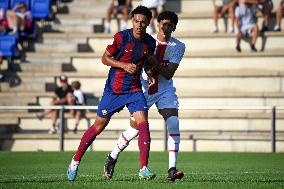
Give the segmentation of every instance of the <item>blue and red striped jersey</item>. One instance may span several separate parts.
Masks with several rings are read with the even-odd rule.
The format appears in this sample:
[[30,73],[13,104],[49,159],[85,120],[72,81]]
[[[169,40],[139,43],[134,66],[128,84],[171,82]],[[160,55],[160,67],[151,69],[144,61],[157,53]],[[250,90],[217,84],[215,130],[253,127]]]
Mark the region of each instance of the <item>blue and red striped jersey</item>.
[[137,72],[133,74],[128,73],[121,68],[111,67],[109,71],[108,76],[105,87],[105,91],[114,93],[119,94],[125,94],[127,93],[141,91],[141,86],[140,77],[143,65],[146,61],[144,57],[145,55],[154,53],[156,42],[154,38],[148,34],[145,35],[143,39],[139,40],[133,37],[133,29],[128,29],[117,33],[114,35],[114,39],[112,44],[107,46],[106,50],[112,55],[113,55],[114,59],[123,62],[136,64],[137,68]]

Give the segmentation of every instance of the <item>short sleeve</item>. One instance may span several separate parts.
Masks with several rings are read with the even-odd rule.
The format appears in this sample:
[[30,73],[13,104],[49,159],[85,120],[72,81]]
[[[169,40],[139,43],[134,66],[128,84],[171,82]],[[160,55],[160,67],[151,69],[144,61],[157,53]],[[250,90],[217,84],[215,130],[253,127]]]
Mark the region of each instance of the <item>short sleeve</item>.
[[183,58],[185,51],[185,44],[183,43],[179,43],[179,45],[175,47],[175,50],[172,56],[169,61],[169,62],[178,64],[180,63],[182,58]]
[[110,54],[115,55],[118,53],[122,43],[122,36],[121,32],[119,32],[115,34],[114,37],[112,44],[108,45],[106,49]]

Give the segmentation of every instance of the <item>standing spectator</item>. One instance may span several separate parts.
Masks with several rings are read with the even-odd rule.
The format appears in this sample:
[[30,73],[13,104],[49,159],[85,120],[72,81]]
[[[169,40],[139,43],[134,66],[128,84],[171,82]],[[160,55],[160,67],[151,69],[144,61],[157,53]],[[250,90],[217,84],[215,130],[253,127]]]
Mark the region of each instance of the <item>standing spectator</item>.
[[[71,87],[68,83],[68,79],[67,76],[63,75],[62,74],[59,78],[61,86],[56,88],[54,92],[54,97],[52,98],[51,105],[72,105],[73,92]],[[50,134],[55,134],[57,131],[56,126],[56,122],[58,118],[59,112],[58,110],[48,110],[42,113],[37,113],[36,116],[40,121],[42,119],[49,114],[51,114],[52,124],[52,126],[50,130],[49,131]]]
[[281,31],[281,20],[284,13],[284,0],[282,0],[276,12],[276,25],[274,27],[274,31]]
[[147,106],[145,98],[142,91],[140,77],[143,65],[145,67],[147,62],[145,59],[148,54],[153,55],[155,48],[155,39],[146,33],[146,29],[152,17],[151,11],[147,8],[143,6],[139,6],[131,12],[133,28],[116,33],[112,44],[108,45],[102,57],[102,63],[111,67],[108,76],[105,86],[103,95],[98,107],[97,114],[94,124],[86,131],[82,137],[78,148],[72,159],[67,172],[67,179],[73,182],[76,178],[80,162],[86,151],[99,134],[103,131],[108,124],[113,114],[122,110],[126,106],[136,121],[139,132],[138,143],[140,154],[140,168],[139,177],[142,179],[150,179],[155,177],[154,173],[148,169],[148,163],[151,137],[150,136],[147,114]]
[[219,32],[218,23],[219,14],[222,18],[225,14],[229,13],[229,15],[231,19],[231,28],[227,31],[230,33],[234,33],[235,17],[234,10],[236,2],[236,0],[222,0],[222,2],[223,3],[219,4],[215,1],[217,0],[213,0],[214,10],[213,12],[214,28],[212,32],[215,33]]
[[252,4],[250,3],[245,3],[245,0],[239,0],[239,5],[236,9],[235,13],[236,17],[237,29],[237,37],[236,35],[237,43],[236,50],[239,52],[241,52],[240,42],[241,42],[242,37],[249,37],[251,38],[250,43],[250,47],[252,52],[257,52],[257,50],[255,47],[255,43],[256,43],[259,31],[257,24],[255,22],[255,11]]
[[110,33],[110,27],[111,17],[112,15],[123,14],[123,18],[120,24],[121,27],[120,30],[124,30],[127,29],[128,16],[132,8],[132,0],[112,0],[110,5],[108,9],[105,17],[104,28],[104,33]]
[[28,10],[26,5],[22,2],[16,4],[14,8],[12,10],[8,10],[7,12],[8,28],[12,30],[11,34],[14,34],[18,32],[19,31],[24,31],[30,29],[32,26],[32,16],[31,11]]
[[[73,81],[71,85],[73,92],[73,104],[76,105],[85,105],[86,103],[85,95],[83,93],[80,88],[81,88],[81,83],[78,81]],[[76,110],[76,108],[73,112],[73,116],[74,115],[76,119],[75,126],[73,130],[73,131],[76,135],[78,128],[78,124],[79,126],[80,121],[85,114],[87,112],[84,110]]]

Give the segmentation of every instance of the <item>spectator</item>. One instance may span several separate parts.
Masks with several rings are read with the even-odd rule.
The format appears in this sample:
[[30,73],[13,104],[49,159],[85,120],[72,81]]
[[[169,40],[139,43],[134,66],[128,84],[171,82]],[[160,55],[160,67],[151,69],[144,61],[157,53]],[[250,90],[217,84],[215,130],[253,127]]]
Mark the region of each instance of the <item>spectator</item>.
[[15,6],[12,10],[8,10],[7,12],[8,28],[12,30],[11,34],[14,34],[18,32],[19,31],[24,31],[30,29],[32,26],[32,16],[31,11],[28,10],[25,4],[26,3],[20,2],[19,3],[15,5]]
[[213,33],[215,33],[219,32],[218,23],[219,14],[222,18],[225,14],[229,13],[229,15],[231,19],[231,28],[227,31],[230,33],[234,33],[235,17],[234,10],[236,2],[236,0],[222,0],[221,4],[219,4],[215,1],[217,0],[213,0],[214,8],[213,14],[214,26]]
[[[1,72],[1,67],[3,60],[1,54],[0,56],[0,70]],[[2,81],[4,77],[4,74],[2,73],[0,73],[0,81]]]
[[235,13],[236,17],[237,29],[237,34],[236,39],[237,37],[237,43],[236,50],[239,52],[241,52],[240,42],[241,42],[242,37],[250,37],[250,47],[252,52],[257,52],[257,48],[256,50],[255,45],[258,36],[259,30],[257,25],[255,22],[255,17],[254,19],[255,12],[253,7],[251,3],[246,3],[245,0],[239,0],[239,5],[236,9]]
[[284,13],[284,0],[282,0],[276,12],[276,25],[274,27],[274,31],[281,31],[281,20]]
[[0,7],[0,31],[1,33],[5,33],[6,31],[5,23],[7,23],[6,19],[5,18],[5,12],[4,8]]
[[155,34],[156,32],[155,24],[154,20],[157,18],[158,12],[158,6],[161,5],[159,4],[164,2],[160,0],[154,0],[148,1],[150,0],[142,0],[142,5],[146,7],[151,10],[152,14],[152,18],[150,22],[149,34]]
[[159,6],[161,6],[161,12],[165,11],[166,9],[166,0],[159,0]]
[[[85,105],[86,100],[84,95],[80,88],[81,88],[81,83],[78,81],[73,81],[71,85],[73,92],[73,104],[76,105]],[[73,110],[73,115],[74,115],[76,119],[75,126],[73,130],[73,131],[76,135],[78,128],[78,124],[79,126],[80,121],[85,114],[86,111],[84,110],[75,110],[74,112]]]
[[127,29],[128,16],[132,8],[132,0],[112,0],[110,5],[107,11],[104,24],[104,33],[110,33],[110,25],[111,17],[112,15],[123,14],[123,19],[121,23],[120,24],[121,27],[120,30],[124,30]]
[[[60,83],[61,86],[56,88],[55,91],[54,97],[52,98],[51,105],[72,105],[72,101],[73,97],[72,93],[73,93],[71,86],[68,84],[68,80],[66,76],[64,75],[63,75],[59,77]],[[42,113],[37,113],[36,116],[39,120],[43,119],[45,116],[51,113],[52,125],[51,129],[49,131],[50,134],[55,134],[57,131],[56,127],[56,123],[58,116],[58,110],[48,110]]]
[[272,0],[257,0],[257,10],[262,12],[263,16],[263,22],[261,32],[265,32],[269,30],[268,28],[269,22],[269,18],[271,13],[273,9],[273,4]]

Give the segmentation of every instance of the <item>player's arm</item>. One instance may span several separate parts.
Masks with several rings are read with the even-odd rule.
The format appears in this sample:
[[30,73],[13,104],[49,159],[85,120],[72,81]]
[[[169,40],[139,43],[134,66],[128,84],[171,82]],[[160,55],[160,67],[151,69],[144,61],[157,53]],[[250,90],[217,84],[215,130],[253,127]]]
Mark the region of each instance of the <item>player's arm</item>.
[[167,79],[171,79],[174,75],[179,65],[179,64],[174,63],[170,63],[167,67],[162,66],[154,56],[147,56],[148,63],[149,62],[152,66],[152,68],[156,70]]
[[109,66],[118,68],[122,68],[123,69],[127,72],[133,74],[135,71],[136,73],[136,65],[131,63],[129,63],[118,61],[113,58],[113,55],[106,50],[103,55],[101,60],[103,64]]

